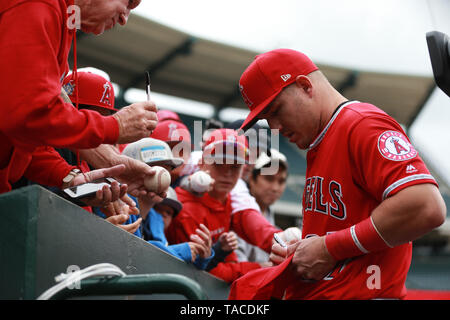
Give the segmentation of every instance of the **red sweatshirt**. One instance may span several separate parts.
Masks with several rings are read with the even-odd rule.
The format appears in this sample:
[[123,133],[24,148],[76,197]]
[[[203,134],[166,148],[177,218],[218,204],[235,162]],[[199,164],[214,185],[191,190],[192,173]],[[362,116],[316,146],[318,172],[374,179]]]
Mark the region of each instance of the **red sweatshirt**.
[[49,186],[54,186],[54,181],[61,181],[62,184],[62,178],[64,178],[67,173],[61,177],[60,174],[68,169],[75,168],[74,166],[70,166],[60,155],[56,150],[50,147],[37,147],[32,154],[32,158],[23,175],[28,179],[35,182],[39,182],[41,184]]
[[[104,117],[96,112],[87,110],[77,110],[70,104],[65,104],[60,97],[61,81],[68,70],[68,57],[73,34],[67,27],[67,5],[70,1],[58,0],[37,0],[33,1],[17,0],[1,0],[0,5],[0,140],[0,193],[9,191],[12,183],[16,181],[27,171],[32,160],[37,162],[32,166],[33,170],[59,170],[49,175],[52,179],[47,184],[59,186],[71,167],[63,165],[50,154],[44,162],[39,162],[40,156],[33,160],[32,153],[39,147],[47,146],[78,149],[96,147],[103,143],[114,143],[118,140],[119,129],[117,121],[112,117]],[[49,159],[55,159],[55,164],[49,167]],[[48,149],[38,149],[38,153],[48,152]]]
[[[178,187],[176,190],[179,201],[183,204],[183,208],[171,223],[167,232],[167,236],[169,243],[180,243],[190,241],[190,235],[195,233],[200,224],[204,224],[211,232],[213,242],[216,242],[221,234],[230,230],[234,230],[237,234],[254,245],[260,245],[265,249],[270,251],[272,235],[280,230],[272,226],[260,213],[249,211],[238,212],[231,216],[231,200],[229,194],[225,205],[213,198],[209,194],[205,194],[201,197],[197,197],[182,188]],[[210,272],[216,276],[228,282],[231,282],[250,271],[261,267],[258,263],[248,262],[238,262],[237,257],[233,251],[227,258],[224,263],[220,263],[213,269]]]

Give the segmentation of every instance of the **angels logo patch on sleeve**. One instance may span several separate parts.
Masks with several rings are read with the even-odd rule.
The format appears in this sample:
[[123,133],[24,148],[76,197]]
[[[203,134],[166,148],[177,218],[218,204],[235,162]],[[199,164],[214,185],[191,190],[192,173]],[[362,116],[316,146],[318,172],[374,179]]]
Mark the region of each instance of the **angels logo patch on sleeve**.
[[397,131],[385,131],[379,136],[378,141],[378,149],[382,156],[389,160],[398,161],[403,161],[411,159],[417,156],[417,152],[411,144],[409,143],[407,138],[401,133]]

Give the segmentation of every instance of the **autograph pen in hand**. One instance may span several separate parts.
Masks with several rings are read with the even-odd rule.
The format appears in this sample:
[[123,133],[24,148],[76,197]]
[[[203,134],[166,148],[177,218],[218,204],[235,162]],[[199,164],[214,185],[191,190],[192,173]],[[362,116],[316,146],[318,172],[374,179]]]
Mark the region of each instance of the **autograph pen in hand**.
[[[147,101],[150,101],[150,91],[151,93],[150,86],[150,76],[148,71],[145,72],[146,76],[146,87]],[[152,129],[150,132],[150,136],[153,132],[153,131]]]
[[146,71],[146,88],[147,100],[150,101],[150,76],[148,71]]
[[287,245],[276,232],[274,235],[274,237],[275,241],[279,244],[284,248],[287,248]]

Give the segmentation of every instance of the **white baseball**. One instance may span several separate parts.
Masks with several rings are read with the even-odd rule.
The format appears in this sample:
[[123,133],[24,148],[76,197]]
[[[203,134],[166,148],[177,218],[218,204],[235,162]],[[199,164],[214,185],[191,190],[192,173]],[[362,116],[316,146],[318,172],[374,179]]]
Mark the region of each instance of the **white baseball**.
[[192,174],[190,178],[191,180],[190,182],[192,191],[200,193],[203,193],[208,191],[210,187],[212,180],[211,176],[207,173],[203,171],[198,171],[193,174]]
[[283,237],[286,243],[290,242],[292,240],[301,240],[302,234],[300,229],[296,227],[290,227],[283,231]]
[[171,183],[171,178],[170,174],[165,168],[158,166],[153,166],[152,169],[153,169],[157,172],[152,176],[149,176],[145,177],[144,182],[145,187],[149,191],[155,192],[157,194],[167,191]]

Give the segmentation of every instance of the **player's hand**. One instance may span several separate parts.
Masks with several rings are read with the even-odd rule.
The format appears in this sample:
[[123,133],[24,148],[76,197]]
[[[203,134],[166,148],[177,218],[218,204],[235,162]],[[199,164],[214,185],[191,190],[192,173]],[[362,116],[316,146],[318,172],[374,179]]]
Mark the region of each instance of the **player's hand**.
[[275,265],[270,261],[266,261],[268,262],[261,262],[259,263],[262,268],[269,267],[271,267]]
[[150,101],[145,101],[132,104],[121,109],[112,116],[118,121],[119,127],[119,137],[117,143],[121,144],[126,143],[130,143],[150,136],[157,124],[157,114],[156,116],[157,109],[155,104]]
[[300,241],[292,240],[291,241],[287,243],[288,247],[284,247],[279,244],[275,242],[272,246],[271,252],[269,256],[269,261],[273,263],[274,265],[278,265],[285,261],[288,257],[294,253]]
[[325,237],[314,236],[301,240],[297,244],[291,264],[294,272],[296,274],[303,280],[321,280],[334,268],[337,262],[328,252],[325,243]]
[[[293,243],[298,241],[301,240],[301,230],[297,227],[290,227],[282,231],[277,233],[280,238],[287,243]],[[274,244],[276,242],[274,238],[273,241]]]

